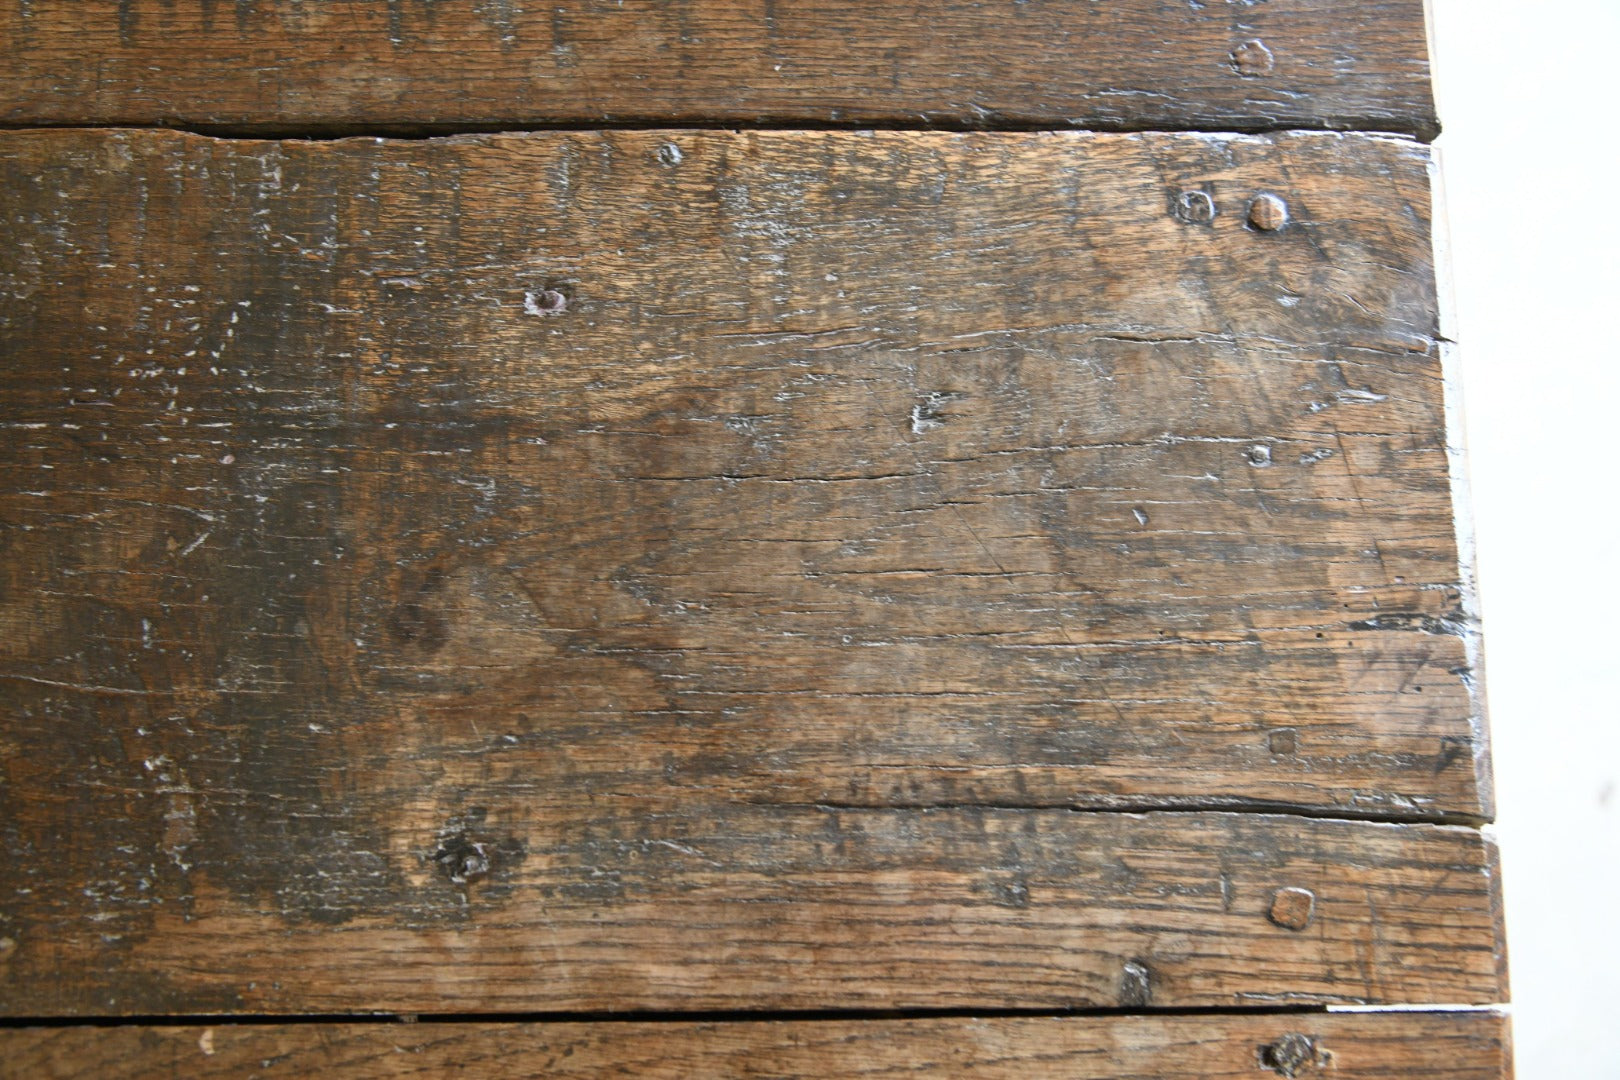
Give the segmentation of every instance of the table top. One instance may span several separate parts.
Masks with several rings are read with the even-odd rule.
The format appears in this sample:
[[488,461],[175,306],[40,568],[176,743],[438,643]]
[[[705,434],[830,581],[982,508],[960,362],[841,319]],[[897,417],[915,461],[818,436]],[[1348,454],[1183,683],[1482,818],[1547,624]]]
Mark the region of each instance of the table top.
[[869,1067],[932,1075],[1506,1075],[1505,980],[1477,619],[1458,525],[1431,232],[1428,76],[1421,4],[1219,4],[665,4],[477,5],[131,2],[96,11],[36,0],[0,12],[20,65],[0,96],[1,269],[0,498],[5,869],[0,871],[0,1035],[22,1071],[112,1074],[452,1070],[658,1075],[848,1075]]

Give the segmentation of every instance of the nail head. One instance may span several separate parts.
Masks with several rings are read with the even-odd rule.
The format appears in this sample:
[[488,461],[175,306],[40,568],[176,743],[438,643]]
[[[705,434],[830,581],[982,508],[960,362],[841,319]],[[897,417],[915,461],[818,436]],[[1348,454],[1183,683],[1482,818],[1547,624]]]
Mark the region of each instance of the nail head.
[[1211,225],[1216,217],[1216,210],[1213,199],[1207,191],[1196,189],[1179,191],[1172,200],[1172,215],[1184,223],[1195,225]]
[[1311,923],[1314,913],[1315,896],[1310,890],[1296,887],[1285,887],[1275,891],[1268,917],[1276,925],[1294,931],[1302,931]]
[[543,289],[538,291],[526,292],[524,298],[524,310],[528,315],[543,316],[559,315],[567,310],[568,300],[566,295],[556,289]]
[[1236,46],[1229,55],[1229,64],[1240,75],[1247,78],[1269,75],[1275,67],[1275,58],[1270,49],[1260,39],[1250,39]]
[[1261,1060],[1264,1066],[1284,1077],[1293,1078],[1304,1068],[1318,1064],[1320,1059],[1326,1056],[1320,1053],[1314,1041],[1308,1036],[1298,1033],[1288,1033],[1262,1049]]
[[1248,214],[1249,223],[1257,230],[1269,232],[1280,230],[1288,223],[1289,217],[1287,205],[1280,197],[1267,193],[1263,193],[1256,196],[1250,203]]

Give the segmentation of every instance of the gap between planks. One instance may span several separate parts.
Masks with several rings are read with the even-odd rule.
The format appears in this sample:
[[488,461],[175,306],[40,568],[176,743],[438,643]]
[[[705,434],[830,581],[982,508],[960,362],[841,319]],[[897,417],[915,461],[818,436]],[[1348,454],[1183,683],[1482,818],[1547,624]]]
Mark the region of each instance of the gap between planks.
[[171,132],[228,141],[332,142],[353,139],[427,141],[468,136],[585,133],[607,131],[660,133],[690,131],[862,132],[866,131],[936,133],[1180,134],[1220,137],[1295,134],[1356,135],[1407,139],[1426,145],[1440,135],[1439,128],[1399,128],[1369,117],[1331,128],[1304,127],[1297,124],[1200,126],[1109,124],[1057,125],[1047,122],[922,120],[914,124],[851,122],[807,119],[738,122],[726,120],[683,119],[673,122],[654,117],[607,120],[588,124],[571,121],[515,124],[485,123],[247,124],[0,123],[0,135],[38,131],[87,132],[122,131],[136,133]]
[[795,1023],[836,1023],[841,1021],[987,1019],[1067,1019],[1145,1017],[1170,1020],[1181,1018],[1242,1018],[1343,1015],[1368,1016],[1476,1014],[1508,1016],[1506,1004],[1424,1004],[1375,1006],[1306,1005],[1292,1006],[1224,1006],[1153,1008],[1113,1007],[1060,1009],[1042,1008],[784,1009],[573,1011],[462,1011],[438,1013],[372,1012],[336,1013],[285,1013],[261,1012],[189,1014],[0,1016],[0,1031],[23,1028],[85,1028],[222,1026],[334,1024],[339,1025],[436,1024],[655,1024],[788,1022]]
[[1151,801],[1122,802],[1111,805],[1086,805],[1063,801],[1042,802],[1037,800],[956,802],[917,800],[859,801],[769,802],[754,800],[749,805],[769,808],[839,811],[883,810],[986,811],[1066,811],[1076,814],[1138,816],[1237,814],[1294,817],[1353,824],[1418,825],[1459,827],[1477,831],[1495,823],[1493,818],[1453,811],[1402,814],[1383,810],[1356,811],[1346,807],[1313,807],[1296,804],[1235,800],[1184,801],[1171,796]]

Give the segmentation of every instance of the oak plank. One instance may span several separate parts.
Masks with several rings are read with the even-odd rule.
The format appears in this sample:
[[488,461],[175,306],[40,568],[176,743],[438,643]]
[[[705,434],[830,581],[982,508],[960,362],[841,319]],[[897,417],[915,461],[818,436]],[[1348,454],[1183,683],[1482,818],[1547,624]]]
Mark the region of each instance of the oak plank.
[[[184,843],[185,798],[195,798],[198,812],[264,827],[232,791],[168,796],[170,834],[149,840],[125,827],[121,834],[150,860],[142,878],[69,890],[62,866],[8,869],[10,889],[6,967],[0,1010],[11,1016],[730,1010],[1247,1007],[1315,1004],[1492,1004],[1504,996],[1492,847],[1474,828],[1215,813],[1117,814],[1044,810],[719,807],[653,814],[607,797],[569,812],[531,806],[516,788],[504,802],[451,816],[400,799],[387,832],[364,836],[312,827],[294,843],[202,850]],[[1306,919],[1280,915],[1279,892],[1310,893]]]
[[[406,1010],[1187,1006],[1311,1002],[1495,1002],[1502,988],[1489,846],[1470,830],[1223,814],[1079,814],[1058,808],[1294,808],[1317,814],[1477,821],[1491,813],[1451,506],[1428,234],[1427,151],[1398,137],[776,132],[575,132],[410,141],[256,142],[160,132],[42,131],[0,135],[0,246],[0,380],[0,620],[3,1011],[10,1015]],[[1296,886],[1318,898],[1304,931],[1271,898]],[[1259,194],[1286,205],[1281,229],[1249,224]]]
[[0,39],[8,42],[9,77],[0,88],[0,122],[11,124],[225,125],[238,129],[407,130],[538,125],[841,124],[856,126],[996,126],[1236,130],[1303,128],[1389,130],[1431,136],[1435,133],[1422,0],[1369,0],[1350,17],[1328,0],[1272,0],[1264,5],[1117,0],[1105,4],[1031,0],[1012,5],[957,1],[871,5],[842,0],[778,3],[768,0],[588,0],[557,4],[414,4],[390,0],[267,0],[223,6],[208,0],[29,0],[0,7]]
[[36,1078],[92,1075],[117,1080],[171,1077],[342,1075],[356,1077],[447,1075],[474,1077],[772,1077],[813,1080],[831,1077],[955,1077],[964,1080],[1248,1080],[1276,1076],[1332,1076],[1338,1080],[1488,1080],[1512,1076],[1507,1019],[1493,1012],[1131,1017],[1127,1016],[681,1023],[481,1023],[237,1025],[0,1030],[0,1075]]
[[[161,133],[37,132],[0,138],[4,187],[26,201],[0,234],[16,258],[0,282],[6,352],[0,517],[6,525],[0,651],[17,806],[53,806],[69,790],[123,820],[149,817],[157,761],[201,790],[240,790],[268,816],[367,817],[399,800],[489,803],[516,784],[563,809],[605,790],[654,806],[704,801],[1121,808],[1299,807],[1355,815],[1481,820],[1491,813],[1451,509],[1428,239],[1426,151],[1395,138],[777,133],[580,133],[399,142],[254,143]],[[1256,189],[1285,194],[1296,220],[1278,234],[1249,229],[1241,213]],[[1209,191],[1214,223],[1186,223],[1176,197]]]

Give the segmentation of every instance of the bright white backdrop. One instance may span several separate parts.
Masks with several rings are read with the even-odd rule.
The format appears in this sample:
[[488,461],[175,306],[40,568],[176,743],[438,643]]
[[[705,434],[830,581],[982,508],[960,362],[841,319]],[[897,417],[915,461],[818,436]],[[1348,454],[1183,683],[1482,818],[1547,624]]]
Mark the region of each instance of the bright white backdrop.
[[1518,1076],[1522,1079],[1620,1077],[1620,709],[1620,634],[1612,628],[1620,605],[1620,352],[1613,318],[1620,295],[1620,0],[1430,0],[1442,134],[1439,143],[1448,210],[1455,320],[1474,507],[1504,871]]

